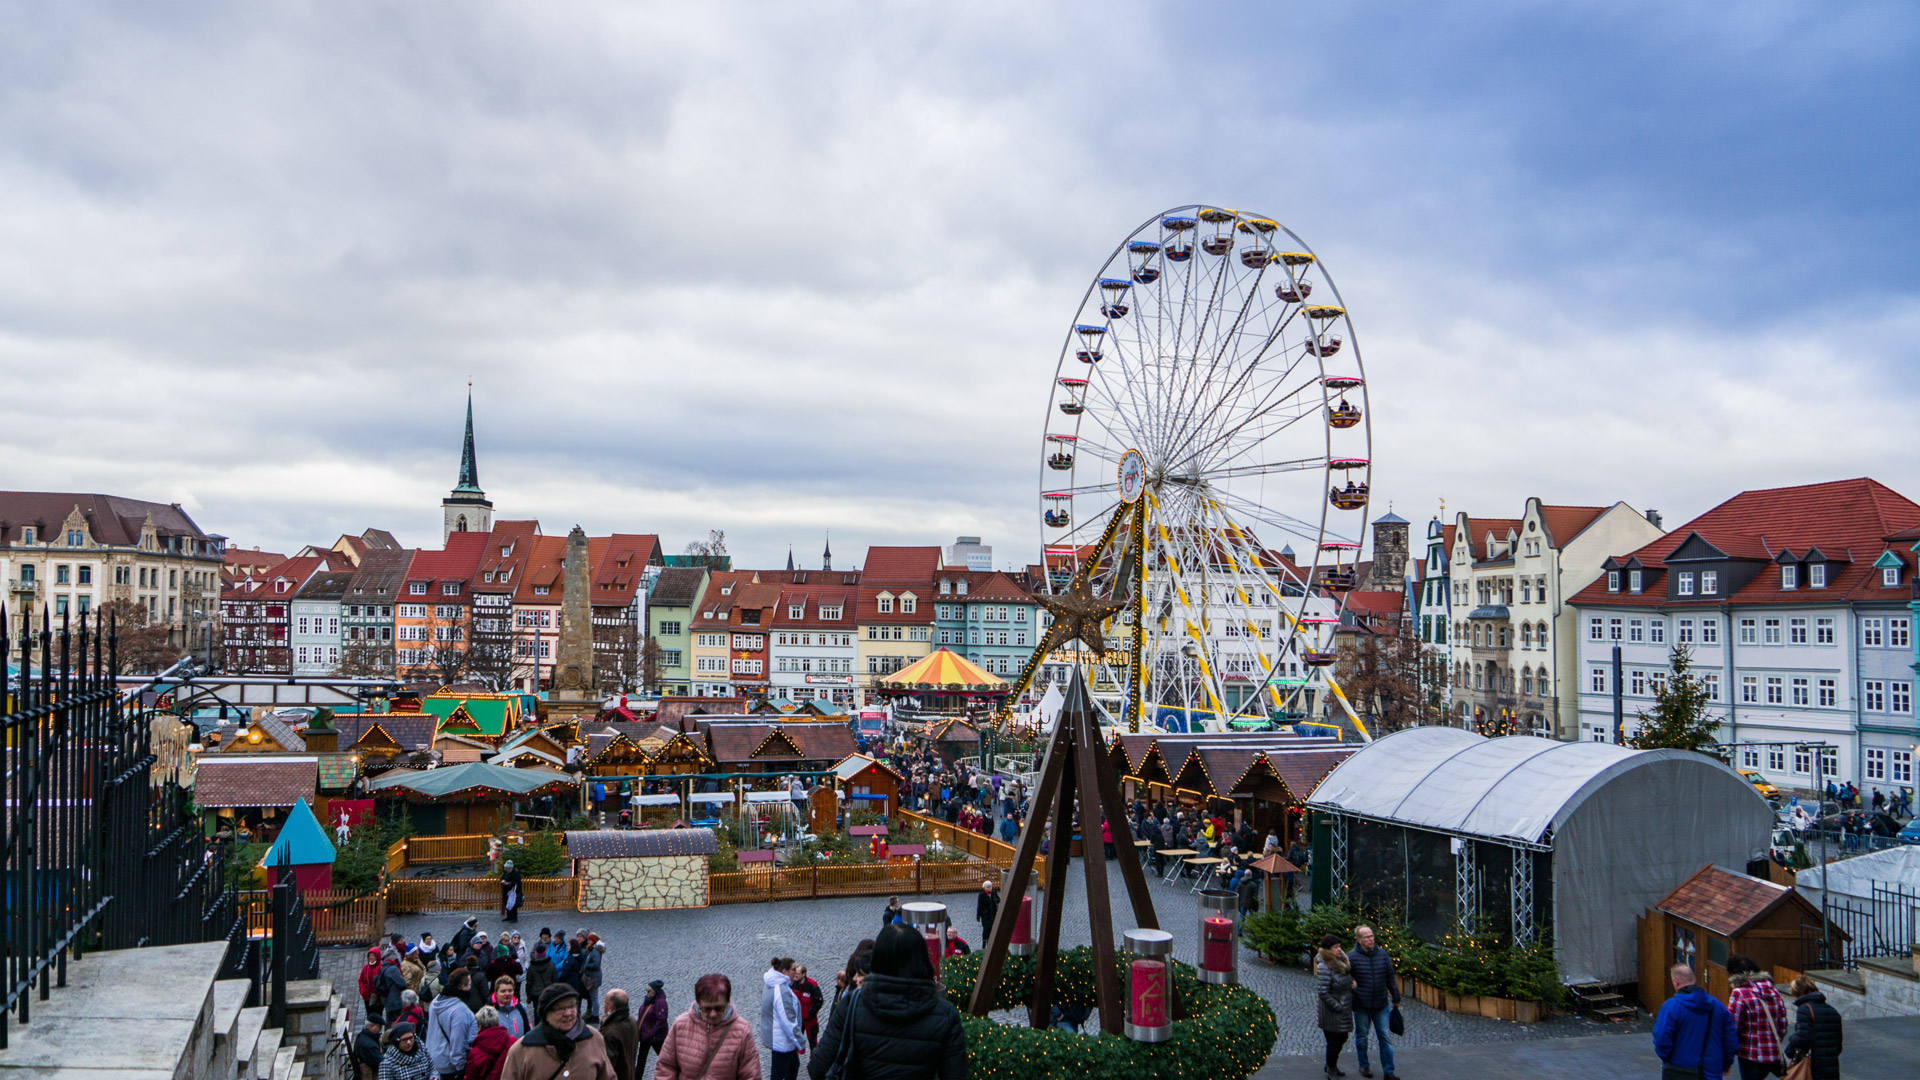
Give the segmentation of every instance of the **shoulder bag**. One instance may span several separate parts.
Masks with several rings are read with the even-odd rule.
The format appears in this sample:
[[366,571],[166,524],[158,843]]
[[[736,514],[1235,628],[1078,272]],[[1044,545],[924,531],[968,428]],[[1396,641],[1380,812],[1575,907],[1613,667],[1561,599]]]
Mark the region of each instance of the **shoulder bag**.
[[851,1074],[854,1061],[852,1050],[855,1034],[860,988],[853,988],[843,999],[843,1007],[847,1009],[847,1016],[834,1060],[825,1073],[825,1080],[854,1080]]
[[[1787,1051],[1787,1033],[1781,1033],[1776,1041],[1780,1051],[1780,1057],[1785,1066],[1782,1080],[1811,1080],[1811,1049],[1797,1060],[1790,1060]],[[1793,1024],[1789,1023],[1788,1030],[1790,1031]],[[1769,1014],[1769,1024],[1772,1018]]]
[[1692,1070],[1682,1069],[1663,1062],[1662,1080],[1708,1080],[1704,1067],[1704,1055],[1710,1041],[1713,1017],[1710,1012],[1703,1027],[1703,1034],[1700,1045],[1699,1064]]

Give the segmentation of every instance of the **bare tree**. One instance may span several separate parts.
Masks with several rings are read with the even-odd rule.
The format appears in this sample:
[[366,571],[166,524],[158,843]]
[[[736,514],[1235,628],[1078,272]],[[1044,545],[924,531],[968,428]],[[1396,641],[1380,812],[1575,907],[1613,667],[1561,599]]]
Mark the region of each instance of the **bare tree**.
[[642,684],[647,691],[655,692],[660,689],[664,656],[664,650],[656,638],[648,636],[640,652],[640,672]]
[[374,678],[391,677],[394,673],[392,647],[384,647],[378,642],[362,641],[347,641],[342,648],[340,661],[335,672],[337,676],[359,678]]
[[1415,621],[1403,615],[1390,615],[1361,626],[1357,632],[1343,633],[1337,659],[1340,685],[1357,711],[1370,717],[1381,734],[1436,721],[1439,714],[1438,689],[1445,674],[1443,661],[1429,651],[1419,637]]
[[711,531],[707,540],[690,542],[684,550],[687,555],[716,557],[726,555],[727,551],[725,542],[724,531],[716,529]]
[[104,629],[111,627],[117,635],[118,674],[144,674],[162,671],[187,654],[183,648],[170,642],[169,628],[161,623],[149,623],[146,606],[132,600],[120,599],[107,602],[98,609],[99,626]]

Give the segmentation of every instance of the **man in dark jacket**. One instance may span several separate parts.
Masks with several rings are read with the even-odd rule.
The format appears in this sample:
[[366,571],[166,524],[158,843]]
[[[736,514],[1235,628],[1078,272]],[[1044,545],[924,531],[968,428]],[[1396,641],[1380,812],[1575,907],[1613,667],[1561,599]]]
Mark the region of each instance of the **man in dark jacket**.
[[503,864],[500,880],[502,899],[501,915],[504,922],[517,922],[521,899],[520,890],[522,875],[511,860],[507,860]]
[[352,1049],[356,1080],[373,1080],[377,1075],[384,1051],[381,1039],[384,1025],[380,1016],[370,1014],[364,1027],[356,1036]]
[[477,931],[477,917],[468,917],[460,929],[454,935],[450,942],[456,957],[464,955]]
[[1708,1080],[1715,1080],[1733,1065],[1738,1049],[1738,1033],[1730,1012],[1722,1003],[1696,985],[1694,973],[1688,965],[1675,965],[1669,973],[1676,993],[1660,1007],[1653,1028],[1653,1044],[1664,1067],[1680,1073],[1703,1075]]
[[1365,924],[1355,927],[1356,946],[1349,954],[1353,984],[1355,1042],[1361,1077],[1370,1078],[1374,1075],[1369,1067],[1368,1046],[1369,1028],[1379,1037],[1382,1068],[1387,1080],[1396,1080],[1393,1046],[1390,1033],[1390,1011],[1399,1005],[1401,996],[1392,960],[1386,951],[1377,945],[1374,930]]
[[625,990],[616,988],[607,991],[604,1000],[604,1021],[600,1026],[600,1032],[606,1043],[607,1052],[618,1080],[634,1080],[638,1038],[637,1028],[629,1009],[629,997]]
[[544,947],[537,947],[531,952],[526,977],[524,995],[526,999],[537,1003],[543,990],[557,981],[556,970],[551,957]]
[[405,977],[400,971],[398,954],[389,946],[383,949],[381,968],[374,981],[374,999],[376,1006],[380,1008],[384,1019],[390,1023],[396,1018],[402,1007],[401,994],[408,989]]
[[982,927],[981,937],[984,942],[990,938],[993,923],[1001,903],[1001,898],[996,885],[992,880],[983,881],[982,890],[976,901],[976,915]]
[[903,912],[898,896],[891,896],[883,913],[883,929],[897,920],[903,918]]

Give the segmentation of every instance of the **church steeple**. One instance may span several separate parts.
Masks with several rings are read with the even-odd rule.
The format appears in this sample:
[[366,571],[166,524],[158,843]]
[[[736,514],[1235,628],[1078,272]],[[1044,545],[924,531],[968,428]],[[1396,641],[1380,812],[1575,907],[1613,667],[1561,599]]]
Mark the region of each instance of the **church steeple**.
[[463,448],[459,476],[455,491],[481,492],[477,478],[477,466],[474,442],[472,399],[470,390],[467,403]]
[[794,558],[791,546],[790,547],[786,568],[787,572],[791,572],[795,570]]
[[473,422],[471,387],[469,383],[463,446],[458,482],[443,502],[443,545],[448,536],[456,532],[488,532],[491,528],[492,504],[478,484]]
[[826,545],[823,554],[823,571],[831,571],[831,557],[830,532],[827,536]]

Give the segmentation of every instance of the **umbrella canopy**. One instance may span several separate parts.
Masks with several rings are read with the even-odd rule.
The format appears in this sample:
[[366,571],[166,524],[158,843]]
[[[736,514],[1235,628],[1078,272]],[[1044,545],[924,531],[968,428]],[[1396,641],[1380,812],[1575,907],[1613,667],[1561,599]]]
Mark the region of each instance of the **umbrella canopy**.
[[515,798],[538,794],[543,795],[578,786],[579,781],[569,774],[541,768],[513,768],[482,762],[472,762],[424,770],[393,770],[370,783],[373,792],[398,792],[411,798],[444,799],[465,795],[477,798]]
[[1252,868],[1269,874],[1299,873],[1299,868],[1276,852],[1262,857],[1251,864]]
[[907,690],[956,688],[964,691],[1003,692],[1008,688],[1008,683],[947,649],[941,647],[925,658],[877,681],[884,687]]

